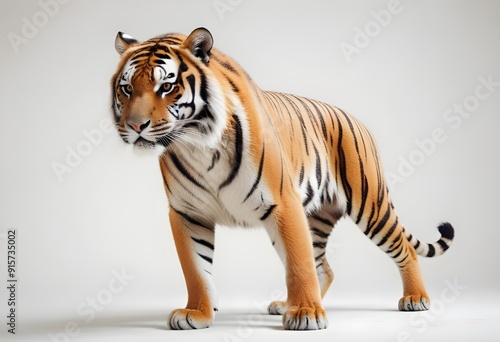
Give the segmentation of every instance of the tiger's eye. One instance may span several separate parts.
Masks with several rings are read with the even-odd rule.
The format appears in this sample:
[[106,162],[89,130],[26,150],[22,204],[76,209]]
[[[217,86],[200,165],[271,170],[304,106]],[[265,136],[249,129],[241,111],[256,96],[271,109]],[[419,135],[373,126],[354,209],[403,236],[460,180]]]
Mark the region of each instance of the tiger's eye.
[[161,87],[162,92],[169,92],[171,90],[172,86],[172,84],[170,83],[164,83]]
[[131,84],[124,84],[126,85],[121,85],[121,89],[123,93],[129,97],[130,97],[133,91],[133,88]]

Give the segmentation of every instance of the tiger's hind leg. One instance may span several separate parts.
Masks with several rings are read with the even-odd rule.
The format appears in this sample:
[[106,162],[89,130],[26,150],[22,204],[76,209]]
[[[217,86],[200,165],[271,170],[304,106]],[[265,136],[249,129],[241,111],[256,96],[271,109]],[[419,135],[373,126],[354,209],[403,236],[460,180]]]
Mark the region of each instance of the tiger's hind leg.
[[282,314],[283,327],[289,330],[312,330],[325,329],[328,324],[326,313],[321,303],[321,292],[315,269],[311,235],[308,228],[307,218],[303,210],[302,203],[297,193],[289,193],[289,196],[282,196],[280,204],[273,211],[272,220],[269,218],[264,225],[273,243],[285,266],[286,270],[287,298],[286,302],[279,302],[279,305],[271,304],[268,311],[272,314]]
[[[328,207],[308,216],[308,223],[312,238],[314,256],[316,271],[320,287],[321,297],[323,298],[332,283],[334,278],[334,274],[328,263],[326,249],[329,236],[338,219],[343,215],[338,213],[338,209]],[[268,313],[275,315],[282,315],[288,308],[286,301],[272,301],[268,307]],[[280,250],[280,244],[274,244],[274,246],[281,258],[284,256],[284,251]]]
[[326,249],[329,236],[337,221],[341,218],[343,214],[338,212],[337,208],[330,206],[328,206],[317,212],[312,214],[308,217],[308,221],[312,237],[316,270],[320,286],[322,299],[324,297],[334,279],[334,274],[327,260],[327,251]]
[[403,311],[417,311],[428,310],[430,306],[430,300],[424,285],[419,266],[416,251],[404,235],[404,229],[390,201],[386,200],[379,208],[374,208],[373,214],[366,223],[357,222],[364,233],[370,239],[393,260],[399,269],[403,285],[403,296],[399,302],[399,309]]

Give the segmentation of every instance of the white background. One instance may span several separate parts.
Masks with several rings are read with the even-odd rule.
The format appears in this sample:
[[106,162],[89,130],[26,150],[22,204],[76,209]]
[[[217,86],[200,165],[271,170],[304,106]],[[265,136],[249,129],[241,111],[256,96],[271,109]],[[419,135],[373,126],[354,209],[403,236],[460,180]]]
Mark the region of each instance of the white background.
[[[499,251],[500,134],[500,3],[496,1],[400,1],[390,19],[378,25],[373,12],[388,11],[388,1],[252,1],[248,0],[186,1],[73,1],[43,10],[43,1],[5,0],[0,3],[0,335],[2,340],[70,341],[225,341],[302,340],[310,337],[320,340],[443,341],[498,340],[500,292]],[[260,315],[267,302],[284,293],[284,272],[263,230],[218,230],[214,273],[219,293],[219,313],[212,329],[196,332],[165,331],[165,319],[170,311],[185,304],[186,292],[168,223],[167,202],[156,160],[128,151],[115,132],[103,131],[101,140],[68,172],[57,178],[54,163],[66,164],[69,151],[90,146],[84,132],[94,132],[111,117],[109,81],[119,59],[112,44],[119,29],[141,40],[171,31],[187,34],[199,25],[210,29],[215,39],[215,47],[234,57],[263,89],[289,92],[325,101],[351,112],[369,127],[377,139],[387,174],[397,175],[405,161],[413,160],[413,166],[391,190],[395,206],[407,228],[423,241],[434,242],[439,236],[435,228],[444,219],[454,224],[457,238],[448,253],[436,259],[420,259],[426,285],[435,304],[427,315],[396,312],[401,290],[399,275],[391,261],[363,236],[352,222],[343,219],[334,232],[327,250],[336,278],[324,301],[330,320],[329,330],[307,334],[281,331],[280,318]],[[7,334],[6,232],[10,229],[17,229],[17,335]],[[444,138],[425,157],[414,142],[429,139],[437,128]],[[486,100],[473,100],[481,77],[498,82]],[[465,103],[472,109],[463,121],[446,121],[442,115]],[[133,276],[118,290],[113,271]],[[357,43],[360,48],[349,57],[340,47]],[[90,310],[86,300],[97,298],[99,310]],[[359,31],[367,31],[371,37],[360,46]],[[13,35],[26,39],[18,45],[11,43]]]

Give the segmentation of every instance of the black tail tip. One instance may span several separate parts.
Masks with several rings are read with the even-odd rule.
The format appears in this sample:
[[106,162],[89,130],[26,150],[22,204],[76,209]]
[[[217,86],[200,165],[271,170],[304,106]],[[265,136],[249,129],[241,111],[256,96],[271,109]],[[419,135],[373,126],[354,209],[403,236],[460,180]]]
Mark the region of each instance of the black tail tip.
[[450,223],[446,222],[442,222],[438,227],[438,229],[443,238],[450,239],[448,240],[453,240],[454,236],[454,230],[453,226]]

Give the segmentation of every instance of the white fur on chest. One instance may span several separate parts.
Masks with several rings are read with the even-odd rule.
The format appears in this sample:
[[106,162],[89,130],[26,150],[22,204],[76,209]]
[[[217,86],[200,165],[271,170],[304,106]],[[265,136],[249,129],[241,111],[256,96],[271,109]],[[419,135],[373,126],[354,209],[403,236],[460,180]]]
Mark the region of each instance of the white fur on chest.
[[222,186],[234,166],[234,152],[231,146],[221,146],[209,149],[190,149],[184,146],[166,152],[165,161],[174,181],[169,184],[169,200],[172,207],[187,214],[210,224],[219,224],[229,226],[236,226],[251,227],[261,225],[261,219],[272,204],[272,199],[265,180],[261,179],[255,189],[251,192],[252,186],[258,176],[258,169],[248,152],[248,141],[246,137],[248,131],[244,130],[243,149],[240,165],[234,178],[227,186]]

